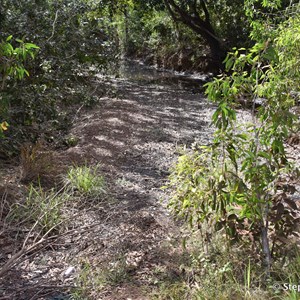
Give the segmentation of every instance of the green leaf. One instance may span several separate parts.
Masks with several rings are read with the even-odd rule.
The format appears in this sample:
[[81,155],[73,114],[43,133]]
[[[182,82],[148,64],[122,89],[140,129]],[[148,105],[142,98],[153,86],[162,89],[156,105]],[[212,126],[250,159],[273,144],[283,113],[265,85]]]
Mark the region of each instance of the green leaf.
[[32,43],[25,43],[24,45],[26,49],[40,49],[40,47]]
[[258,154],[259,157],[266,158],[267,160],[271,160],[272,158],[272,156],[268,153],[263,151],[259,151]]

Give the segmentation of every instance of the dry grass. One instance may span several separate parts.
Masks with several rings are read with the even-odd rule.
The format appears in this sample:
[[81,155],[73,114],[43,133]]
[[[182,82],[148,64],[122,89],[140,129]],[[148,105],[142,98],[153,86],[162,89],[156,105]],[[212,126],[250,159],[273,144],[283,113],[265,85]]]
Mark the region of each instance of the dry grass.
[[21,146],[20,158],[21,176],[21,183],[27,183],[31,182],[38,181],[43,177],[51,173],[54,169],[54,157],[53,152],[47,150],[44,144],[40,141],[35,144],[26,143]]
[[208,246],[208,252],[203,250],[201,239],[196,233],[187,240],[186,254],[190,255],[190,259],[178,266],[184,269],[185,273],[178,277],[176,281],[168,279],[160,274],[159,279],[156,283],[157,287],[153,291],[152,300],[188,300],[192,299],[199,300],[208,300],[212,299],[225,300],[229,299],[240,300],[250,300],[254,299],[261,300],[296,300],[300,299],[300,293],[290,290],[284,290],[284,284],[299,285],[300,253],[295,247],[293,252],[291,251],[285,261],[276,261],[273,266],[271,276],[266,278],[263,268],[258,261],[252,258],[246,246],[238,245],[233,246],[229,249],[225,248],[226,243],[222,236],[216,235],[210,242]]

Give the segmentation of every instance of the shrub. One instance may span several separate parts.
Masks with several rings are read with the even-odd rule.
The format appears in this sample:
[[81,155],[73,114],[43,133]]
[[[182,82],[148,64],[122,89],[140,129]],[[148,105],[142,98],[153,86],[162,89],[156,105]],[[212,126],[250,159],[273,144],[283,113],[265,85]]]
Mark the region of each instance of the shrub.
[[[295,102],[294,94],[299,95],[300,73],[298,68],[300,39],[300,23],[299,14],[291,14],[281,25],[271,31],[266,40],[259,40],[250,50],[242,49],[229,53],[225,61],[227,73],[207,84],[206,92],[210,100],[216,102],[218,106],[211,120],[216,128],[212,145],[199,147],[190,154],[186,154],[180,158],[171,176],[171,185],[175,190],[169,204],[176,214],[184,217],[192,224],[200,227],[203,221],[210,221],[216,230],[224,230],[230,241],[245,240],[259,252],[267,275],[270,275],[272,259],[280,258],[291,237],[300,235],[296,227],[300,219],[296,203],[283,191],[278,188],[279,178],[287,178],[294,169],[287,156],[285,142],[290,132],[299,127],[298,118],[291,112]],[[236,116],[236,106],[241,96],[253,102],[252,123],[244,127],[239,126]],[[256,111],[254,102],[257,98],[263,99],[263,105]],[[273,1],[267,1],[263,4],[267,6],[269,2]]]
[[[6,111],[6,109],[9,105],[6,100],[4,92],[8,84],[17,80],[22,80],[25,75],[29,76],[29,72],[25,67],[25,63],[31,58],[33,60],[39,47],[32,43],[25,43],[23,40],[17,39],[14,41],[19,45],[16,47],[13,46],[13,36],[9,35],[5,40],[0,42],[0,93],[1,111],[0,118],[4,117],[1,114]],[[4,122],[0,123],[0,137],[3,137],[3,131],[7,130],[8,124],[5,120]]]

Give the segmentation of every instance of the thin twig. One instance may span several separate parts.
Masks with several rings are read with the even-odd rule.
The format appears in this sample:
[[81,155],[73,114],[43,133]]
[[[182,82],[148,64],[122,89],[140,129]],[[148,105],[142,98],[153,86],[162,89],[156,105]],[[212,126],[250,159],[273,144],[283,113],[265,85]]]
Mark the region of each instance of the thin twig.
[[58,14],[59,10],[57,10],[55,14],[55,16],[52,26],[52,33],[50,37],[48,38],[47,42],[49,42],[53,37],[55,33],[55,28],[58,16]]
[[[44,244],[45,242],[49,242],[52,240],[54,240],[73,233],[77,233],[76,234],[85,232],[85,233],[92,228],[99,225],[103,225],[103,221],[101,222],[100,222],[85,226],[81,228],[77,229],[73,229],[66,232],[62,234],[54,235],[56,236],[47,237],[47,235],[58,225],[56,225],[52,227],[36,242],[34,242],[34,244],[30,246],[26,249],[25,247],[25,243],[23,243],[22,249],[12,256],[4,265],[0,270],[0,278],[17,263],[20,259],[20,258],[38,248]],[[25,239],[26,243],[28,240],[29,233]],[[41,248],[38,251],[42,250],[45,246]],[[104,222],[111,217],[109,216]],[[37,253],[36,251],[35,254]]]

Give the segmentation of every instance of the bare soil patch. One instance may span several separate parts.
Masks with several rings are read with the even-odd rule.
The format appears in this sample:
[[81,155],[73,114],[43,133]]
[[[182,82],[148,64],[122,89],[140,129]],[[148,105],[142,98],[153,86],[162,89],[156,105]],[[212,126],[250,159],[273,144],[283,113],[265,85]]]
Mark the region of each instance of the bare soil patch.
[[[197,89],[182,85],[178,82],[168,82],[165,77],[152,78],[151,71],[144,79],[136,76],[135,80],[117,79],[106,79],[105,85],[111,96],[100,97],[101,87],[99,90],[98,103],[91,109],[82,109],[75,117],[75,121],[70,133],[78,141],[76,145],[67,149],[49,153],[55,168],[51,168],[51,177],[44,177],[46,187],[56,184],[60,187],[61,176],[65,174],[68,168],[75,165],[98,166],[99,171],[105,178],[106,186],[104,194],[92,197],[84,197],[79,194],[69,201],[64,210],[66,221],[63,230],[41,241],[37,246],[22,253],[16,264],[5,273],[0,282],[0,299],[32,299],[63,300],[67,299],[140,300],[154,299],[152,293],[160,281],[173,282],[179,281],[184,277],[180,265],[185,256],[181,247],[182,227],[173,220],[166,207],[168,192],[160,188],[166,184],[170,169],[184,146],[190,147],[194,143],[207,144],[212,137],[213,129],[209,125],[214,108]],[[2,165],[0,169],[4,184],[0,191],[2,196],[0,211],[2,217],[6,215],[8,204],[26,197],[27,188],[22,179],[22,167],[17,163]],[[28,230],[18,227],[5,228],[6,223],[1,221],[0,244],[0,261],[2,266],[21,250],[25,237],[29,236],[29,243],[34,244],[34,235],[28,235]],[[299,161],[299,144],[297,141],[288,149],[295,161]],[[241,110],[238,116],[242,122],[249,120],[250,114]],[[104,84],[102,79],[96,77],[91,84],[95,88]],[[49,162],[47,151],[43,151],[43,161]],[[34,166],[38,169],[42,161]],[[28,168],[29,175],[34,172]]]
[[[78,199],[64,212],[69,219],[64,233],[53,237],[31,252],[27,253],[4,277],[0,286],[0,299],[71,299],[70,291],[85,287],[78,299],[103,299],[151,299],[150,293],[155,284],[154,278],[162,269],[172,281],[180,276],[178,261],[181,257],[179,248],[172,247],[171,242],[180,238],[180,227],[175,223],[165,207],[167,193],[161,189],[167,179],[170,168],[177,158],[180,147],[197,142],[205,145],[211,138],[210,120],[213,109],[203,95],[176,85],[145,81],[133,82],[122,79],[111,80],[106,83],[114,92],[114,97],[102,97],[93,109],[82,111],[70,132],[79,139],[77,145],[66,150],[56,153],[56,161],[65,167],[73,165],[98,165],[107,182],[106,194],[97,198],[89,199]],[[11,232],[12,240],[2,239],[2,248],[1,261],[4,262],[20,249],[20,244],[13,244],[15,233]],[[19,176],[11,176],[9,180],[16,183]],[[12,173],[18,173],[18,167],[14,167]],[[99,78],[93,84],[100,84]],[[66,276],[66,270],[71,271]]]

